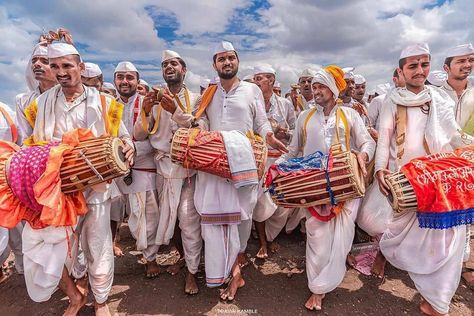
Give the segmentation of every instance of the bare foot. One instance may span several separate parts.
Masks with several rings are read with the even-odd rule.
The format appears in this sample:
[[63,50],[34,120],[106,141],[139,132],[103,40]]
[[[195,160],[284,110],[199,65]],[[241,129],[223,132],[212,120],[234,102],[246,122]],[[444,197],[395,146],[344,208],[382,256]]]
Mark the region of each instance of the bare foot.
[[145,265],[145,276],[148,278],[153,278],[158,276],[161,272],[161,270],[156,261],[157,260],[152,260],[154,261],[147,261]]
[[191,274],[187,269],[186,271],[185,284],[185,293],[187,294],[194,295],[198,293],[199,291],[198,286],[196,282],[196,279],[195,274]]
[[322,308],[322,302],[325,296],[325,294],[312,294],[309,298],[305,304],[305,307],[309,310],[321,310]]
[[371,270],[372,274],[373,275],[379,278],[383,278],[384,276],[384,271],[386,263],[386,260],[380,250],[377,253],[376,257]]
[[114,254],[117,258],[118,257],[124,256],[124,254],[123,250],[119,247],[117,243],[114,242],[113,247]]
[[226,289],[222,290],[221,289],[220,297],[222,300],[226,300],[230,301],[234,300],[235,295],[238,289],[244,286],[245,282],[240,272],[237,272],[231,279]]
[[269,243],[271,244],[270,245],[269,247],[271,252],[274,253],[278,252],[280,248],[280,246],[277,242],[273,241]]
[[448,314],[442,314],[438,312],[425,300],[423,300],[420,305],[419,307],[421,312],[426,315],[433,316],[448,316]]
[[261,246],[259,250],[256,255],[257,258],[263,259],[268,258],[268,251],[266,246]]
[[81,294],[85,297],[87,297],[89,292],[88,281],[89,280],[87,275],[86,274],[83,278],[77,279],[75,283],[77,288]]
[[169,274],[174,275],[178,274],[180,270],[184,267],[185,263],[185,262],[184,258],[180,258],[176,263],[168,267],[166,270]]
[[106,303],[98,304],[96,301],[95,304],[95,315],[98,316],[111,316],[111,314],[107,304]]
[[86,297],[82,295],[78,295],[74,300],[70,298],[70,302],[66,310],[63,315],[64,316],[76,316],[79,311],[85,304],[87,300],[87,298]]
[[239,253],[237,259],[237,261],[240,267],[243,268],[249,265],[249,262],[246,254],[244,253]]
[[356,261],[353,255],[349,254],[348,253],[346,260],[347,264],[351,267],[354,267],[356,263]]
[[0,284],[4,283],[5,282],[9,279],[9,275],[5,273],[2,271],[1,270],[1,266],[0,268]]

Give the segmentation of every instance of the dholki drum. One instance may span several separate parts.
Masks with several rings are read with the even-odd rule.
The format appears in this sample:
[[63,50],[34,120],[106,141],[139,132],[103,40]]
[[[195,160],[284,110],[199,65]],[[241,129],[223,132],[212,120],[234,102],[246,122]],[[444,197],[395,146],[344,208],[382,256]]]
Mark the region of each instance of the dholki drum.
[[332,191],[333,196],[337,202],[341,202],[361,197],[365,194],[365,187],[363,178],[355,155],[348,151],[341,151],[341,144],[336,144],[331,148],[332,160],[332,168],[325,170],[314,170],[304,173],[288,173],[282,176],[278,176],[273,180],[270,191],[274,202],[278,205],[289,208],[296,207],[309,207],[331,203],[331,197],[328,188]]
[[[231,179],[231,174],[227,158],[225,147],[221,133],[214,131],[210,132],[195,128],[188,129],[184,128],[180,128],[174,134],[171,147],[171,160],[175,163],[179,164],[188,169],[193,169],[209,173],[226,178]],[[267,154],[267,147],[263,140],[259,137],[249,138],[252,145],[259,179],[263,176]]]

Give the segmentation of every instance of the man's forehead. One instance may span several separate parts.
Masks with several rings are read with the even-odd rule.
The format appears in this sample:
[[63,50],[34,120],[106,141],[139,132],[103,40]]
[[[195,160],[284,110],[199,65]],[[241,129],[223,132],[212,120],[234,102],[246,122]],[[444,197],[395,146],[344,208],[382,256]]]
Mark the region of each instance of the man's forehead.
[[406,62],[406,64],[410,64],[424,62],[429,62],[430,60],[430,55],[426,54],[422,55],[414,56],[407,57]]
[[235,51],[226,51],[228,52],[224,52],[218,53],[216,55],[216,59],[223,57],[236,56],[236,55]]
[[457,56],[453,57],[453,61],[455,61],[465,59],[470,59],[474,58],[474,54],[469,54],[467,55]]
[[311,77],[300,77],[299,80],[300,82],[305,81],[312,81],[313,78]]
[[74,62],[77,60],[75,56],[79,56],[77,55],[66,55],[64,56],[52,58],[49,58],[49,62],[57,64],[67,62]]
[[114,74],[118,75],[127,76],[131,75],[132,76],[137,77],[137,72],[131,71],[119,71]]

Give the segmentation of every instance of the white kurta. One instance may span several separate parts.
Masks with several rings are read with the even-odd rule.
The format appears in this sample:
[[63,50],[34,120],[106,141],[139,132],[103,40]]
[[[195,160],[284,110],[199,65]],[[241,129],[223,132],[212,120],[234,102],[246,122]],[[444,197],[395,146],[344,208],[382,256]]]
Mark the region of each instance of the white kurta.
[[20,94],[16,96],[16,111],[18,134],[18,144],[22,144],[24,140],[32,134],[33,129],[27,120],[24,111],[33,101],[36,98],[41,94],[38,88],[33,91],[28,91],[30,92]]
[[[440,89],[447,93],[451,98],[451,99],[457,103],[459,101],[460,97],[458,97],[457,93],[449,84],[446,79],[446,81],[444,81],[442,86],[439,87],[439,90]],[[473,87],[471,83],[468,80],[466,89],[462,92],[461,97],[466,91],[467,90]]]
[[[311,292],[315,294],[323,294],[334,290],[342,281],[346,272],[345,261],[351,247],[355,229],[354,224],[361,199],[356,199],[345,203],[344,207],[340,214],[328,222],[321,221],[306,212],[307,219],[306,224],[307,239],[306,248],[306,260],[308,283]],[[296,157],[300,151],[306,156],[317,151],[328,153],[330,146],[335,143],[336,114],[337,106],[332,110],[326,123],[322,107],[317,104],[316,111],[310,118],[306,126],[307,140],[303,139],[303,128],[309,111],[302,112],[297,120],[294,134],[289,149],[289,153],[281,157],[278,162]],[[359,114],[353,109],[346,107],[339,107],[344,111],[350,130],[349,134],[351,138],[351,149],[367,153],[370,160],[374,154],[375,148],[375,143],[369,135]],[[338,123],[339,135],[345,135],[345,128],[342,122]],[[343,137],[341,143],[345,149],[345,143]]]
[[383,94],[373,98],[368,107],[368,116],[375,129],[378,130],[379,124],[379,118],[383,104],[383,102],[387,94]]
[[[206,272],[209,287],[211,284],[208,279],[218,279],[213,285],[220,285],[228,275],[238,253],[245,251],[250,234],[252,214],[257,198],[257,186],[244,187],[237,189],[225,179],[215,176],[198,172],[196,179],[196,187],[194,197],[197,211],[201,214],[206,211],[206,202],[203,197],[210,194],[209,188],[219,188],[220,195],[218,199],[223,202],[222,207],[231,211],[240,210],[242,222],[238,226],[238,234],[240,241],[235,240],[237,225],[202,225],[202,234],[206,244],[205,250]],[[217,90],[203,117],[208,122],[210,131],[229,131],[236,130],[245,134],[249,131],[255,131],[264,138],[268,133],[272,132],[271,128],[266,116],[262,93],[256,85],[240,80],[228,93],[218,81]],[[233,204],[226,200],[227,196],[236,197]],[[228,241],[223,245],[224,240]]]
[[[290,134],[291,135],[295,127],[295,115],[293,107],[290,101],[273,94],[270,100],[270,108],[267,113],[267,117],[269,120],[273,120],[277,123],[279,127],[288,129]],[[277,205],[272,200],[269,194],[264,192],[265,190],[262,185],[262,183],[260,183],[258,187],[258,198],[256,206],[253,213],[253,219],[258,222],[262,222],[267,220],[274,214],[277,209]],[[278,158],[269,156],[266,161],[265,170],[267,170]],[[268,145],[269,152],[276,151]],[[278,232],[274,232],[270,235],[278,234]],[[284,224],[280,227],[280,231],[283,228]],[[265,180],[262,177],[261,182]]]
[[[450,300],[454,294],[460,279],[462,257],[465,240],[465,226],[458,226],[443,230],[419,228],[416,212],[408,212],[392,217],[380,242],[380,249],[388,261],[397,268],[407,271],[421,295],[432,305],[434,309],[443,314],[448,313]],[[379,139],[376,157],[375,170],[385,168],[394,171],[415,157],[426,155],[422,141],[425,136],[429,144],[433,133],[443,133],[437,140],[446,142],[437,145],[438,149],[430,148],[431,153],[442,152],[441,147],[450,150],[449,140],[451,139],[449,133],[455,133],[451,127],[455,125],[452,108],[453,102],[446,94],[436,88],[430,88],[431,106],[430,115],[422,114],[419,107],[408,107],[407,112],[406,137],[403,156],[400,162],[396,162],[396,152],[397,148],[395,140],[396,127],[395,120],[396,105],[387,97],[380,119]],[[442,116],[442,127],[437,129],[429,125],[430,120],[429,116],[439,114],[441,110]]]
[[[159,127],[156,133],[151,135],[144,131],[141,116],[137,121],[134,128],[135,139],[141,140],[148,139],[155,151],[155,159],[156,169],[159,175],[157,182],[157,187],[159,199],[159,208],[153,216],[146,216],[146,227],[151,230],[146,235],[154,235],[153,243],[158,251],[159,245],[168,244],[173,236],[176,222],[179,217],[185,258],[188,269],[191,273],[197,272],[202,244],[200,229],[200,217],[194,207],[193,197],[194,193],[194,172],[172,163],[169,156],[171,149],[171,141],[176,130],[181,127],[190,127],[193,115],[184,113],[175,100],[177,108],[173,114],[162,109],[159,120]],[[152,113],[148,118],[148,125],[151,130],[158,115],[157,107],[154,107]],[[195,109],[195,105],[199,98],[198,94],[189,92],[191,110]],[[181,88],[178,94],[181,104],[186,108],[185,88]]]
[[[80,221],[78,232],[86,260],[87,269],[92,290],[98,303],[102,303],[107,300],[113,281],[113,255],[110,224],[110,194],[107,185],[102,185],[94,189],[89,189],[84,193],[89,211]],[[27,223],[23,232],[23,242],[25,278],[30,296],[33,300],[48,300],[60,280],[62,271],[66,263],[68,238],[74,239],[70,232],[70,228],[58,227],[48,227],[44,229],[33,230]],[[84,93],[72,102],[67,102],[59,84],[38,97],[38,112],[33,133],[38,140],[62,139],[63,134],[76,128],[88,128],[97,135],[102,135],[105,131],[99,94],[96,89],[84,87]],[[129,137],[122,123],[119,129],[119,136]],[[78,264],[73,253],[71,265]],[[112,100],[107,97],[107,108]],[[68,265],[69,272],[76,267]],[[48,253],[41,250],[48,249]]]

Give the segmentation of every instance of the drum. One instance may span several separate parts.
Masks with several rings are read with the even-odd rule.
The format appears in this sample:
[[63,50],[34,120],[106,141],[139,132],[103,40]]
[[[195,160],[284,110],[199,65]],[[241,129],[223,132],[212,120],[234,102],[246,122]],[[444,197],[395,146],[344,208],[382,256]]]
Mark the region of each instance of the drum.
[[365,189],[364,180],[357,161],[355,154],[350,152],[341,150],[341,144],[332,146],[331,150],[333,162],[331,170],[312,170],[306,173],[289,173],[281,176],[277,176],[272,182],[270,193],[274,202],[278,205],[288,208],[299,207],[309,207],[327,204],[332,202],[331,196],[328,190],[330,188],[337,203],[361,197],[365,195]]
[[[195,128],[188,129],[184,128],[180,128],[175,133],[172,140],[171,149],[171,158],[172,162],[181,165],[185,168],[189,169],[193,169],[209,173],[226,178],[231,179],[231,174],[227,158],[225,147],[221,133],[215,131],[211,132],[206,131]],[[267,156],[267,147],[263,140],[259,137],[249,138],[252,145],[259,179],[263,176],[265,169],[265,164]]]
[[61,189],[63,193],[70,193],[78,191],[83,191],[97,184],[128,174],[130,167],[124,156],[122,151],[125,145],[120,138],[110,137],[101,137],[93,139],[86,140],[74,148],[70,153],[66,154],[60,170],[61,183]]
[[413,211],[417,211],[418,205],[415,193],[410,183],[406,177],[403,173],[399,171],[384,177],[390,189],[390,192],[388,196],[388,200],[391,206],[395,212]]

